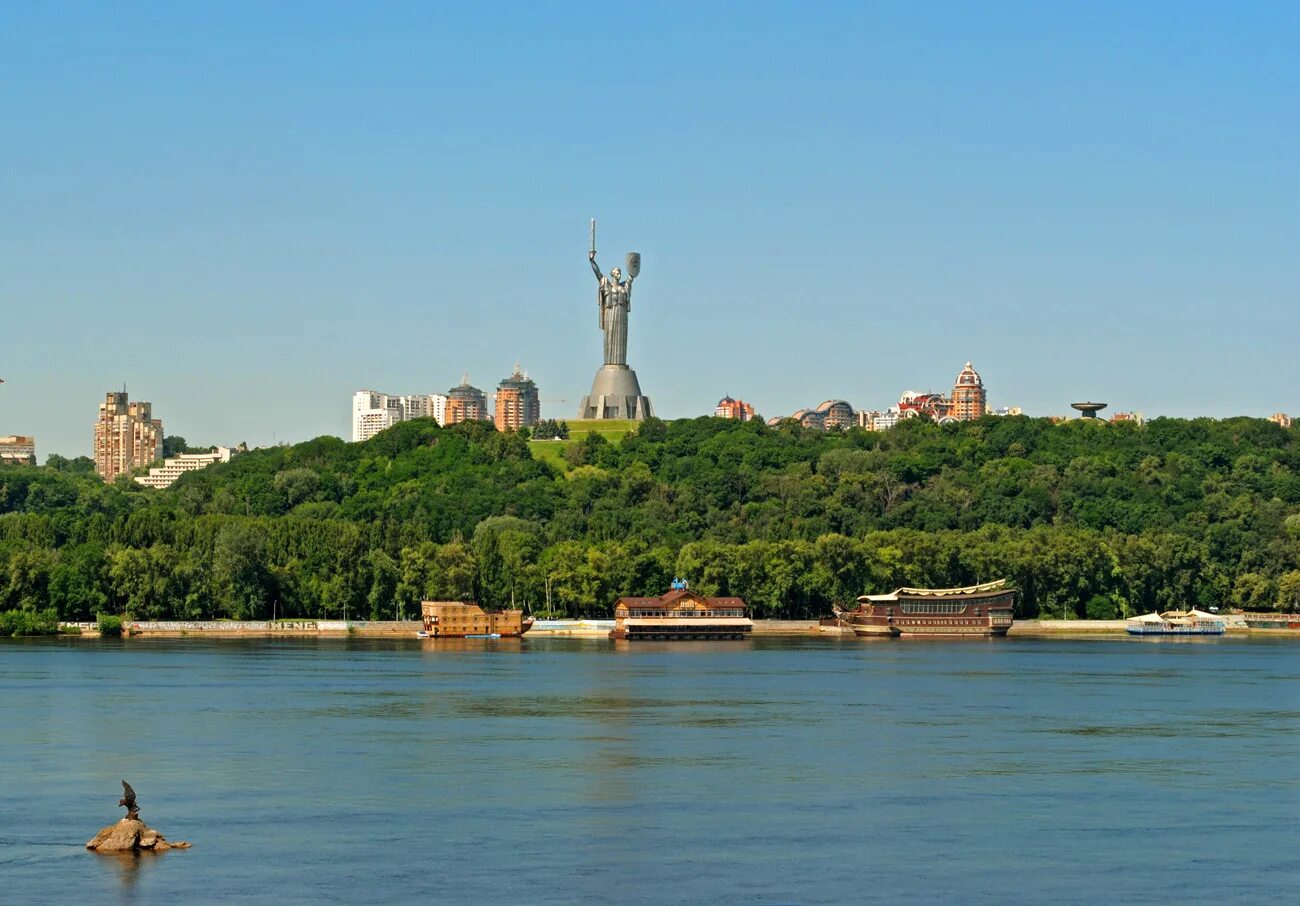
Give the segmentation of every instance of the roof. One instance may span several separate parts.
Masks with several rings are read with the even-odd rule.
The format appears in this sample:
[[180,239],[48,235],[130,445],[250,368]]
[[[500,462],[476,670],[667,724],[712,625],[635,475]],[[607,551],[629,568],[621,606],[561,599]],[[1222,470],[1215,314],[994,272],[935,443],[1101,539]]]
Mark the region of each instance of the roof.
[[630,616],[622,622],[625,627],[664,627],[664,625],[679,625],[702,629],[706,627],[750,627],[755,623],[746,616],[707,616],[665,617],[653,616],[649,617],[637,616]]
[[942,597],[956,599],[979,597],[1002,591],[1011,591],[1007,587],[1007,580],[1003,579],[991,582],[969,586],[953,588],[932,589],[901,587],[888,594],[860,596],[857,600],[861,603],[874,602],[872,603],[897,601],[901,597]]
[[962,587],[937,589],[932,589],[901,587],[896,590],[895,594],[944,596],[960,594],[964,595],[979,593],[1001,589],[1006,586],[1007,579],[999,579],[991,582]]
[[616,606],[620,605],[643,608],[665,608],[675,605],[684,598],[693,599],[712,607],[725,607],[745,608],[745,602],[740,597],[707,597],[689,589],[675,589],[660,597],[621,597],[615,602]]

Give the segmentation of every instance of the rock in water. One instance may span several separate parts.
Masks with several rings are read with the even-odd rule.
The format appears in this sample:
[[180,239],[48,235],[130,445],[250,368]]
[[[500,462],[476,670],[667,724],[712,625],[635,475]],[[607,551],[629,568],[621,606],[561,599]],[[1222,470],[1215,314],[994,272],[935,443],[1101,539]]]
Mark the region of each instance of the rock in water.
[[157,831],[149,827],[140,819],[124,818],[115,824],[105,827],[86,844],[86,848],[93,851],[106,853],[115,852],[149,851],[158,852],[170,849],[187,849],[192,845],[185,841],[169,842]]

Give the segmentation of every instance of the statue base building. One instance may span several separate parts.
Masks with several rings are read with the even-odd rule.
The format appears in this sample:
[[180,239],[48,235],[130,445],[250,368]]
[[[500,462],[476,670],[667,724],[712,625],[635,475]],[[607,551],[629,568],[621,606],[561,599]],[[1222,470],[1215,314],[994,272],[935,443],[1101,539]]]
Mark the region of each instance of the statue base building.
[[582,400],[578,418],[587,420],[598,419],[642,420],[654,416],[650,400],[642,394],[636,374],[628,365],[606,364],[596,374],[590,394]]

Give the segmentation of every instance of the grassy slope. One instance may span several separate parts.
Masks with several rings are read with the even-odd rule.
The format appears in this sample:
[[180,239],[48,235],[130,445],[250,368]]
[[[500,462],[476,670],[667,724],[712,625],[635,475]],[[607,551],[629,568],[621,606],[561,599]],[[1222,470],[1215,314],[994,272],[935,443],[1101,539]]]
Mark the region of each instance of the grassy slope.
[[534,457],[566,471],[568,467],[563,457],[565,448],[591,433],[598,433],[612,443],[617,443],[628,433],[636,430],[638,422],[631,420],[568,420],[570,438],[565,441],[531,441],[529,445]]

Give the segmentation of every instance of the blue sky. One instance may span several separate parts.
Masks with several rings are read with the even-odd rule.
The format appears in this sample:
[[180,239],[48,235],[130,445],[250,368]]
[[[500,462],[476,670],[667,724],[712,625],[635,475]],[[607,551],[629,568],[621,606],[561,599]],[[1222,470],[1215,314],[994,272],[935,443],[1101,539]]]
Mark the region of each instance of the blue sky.
[[519,361],[541,385],[544,415],[572,417],[601,360],[592,277],[585,261],[588,217],[599,218],[600,263],[607,270],[634,248],[645,258],[631,313],[629,358],[662,416],[702,415],[726,392],[773,416],[832,397],[882,409],[907,389],[946,389],[967,359],[983,373],[993,403],[1051,415],[1086,397],[1151,414],[1228,416],[1300,410],[1300,255],[1300,4],[1097,3],[357,4],[5,4],[0,7],[0,378],[0,432],[37,434],[39,453],[88,454],[95,408],[104,391],[122,386],[154,404],[168,431],[202,443],[294,441],[349,430],[350,392],[363,387],[396,392],[446,391],[463,373],[488,390]]

